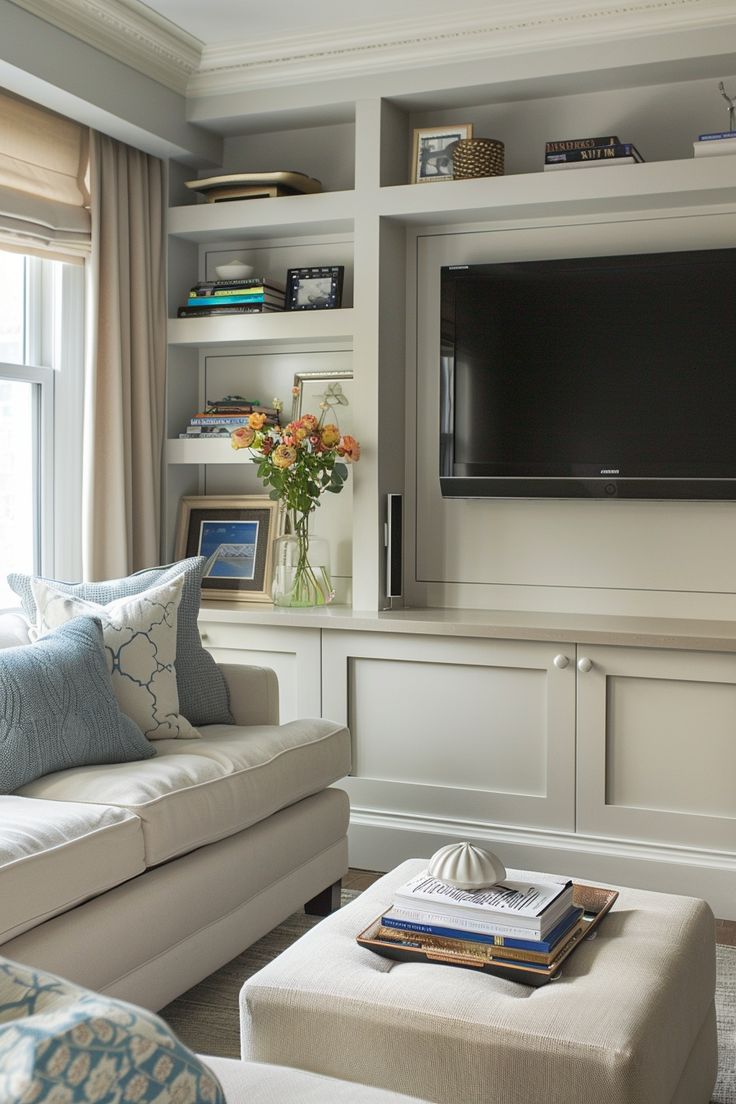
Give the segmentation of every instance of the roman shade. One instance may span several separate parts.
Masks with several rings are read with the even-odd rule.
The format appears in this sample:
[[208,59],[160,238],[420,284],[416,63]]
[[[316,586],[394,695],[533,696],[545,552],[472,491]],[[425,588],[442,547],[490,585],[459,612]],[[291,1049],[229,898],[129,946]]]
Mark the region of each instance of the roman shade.
[[89,198],[85,182],[88,163],[88,132],[86,127],[0,89],[0,247],[69,261],[83,258],[90,250],[90,227]]

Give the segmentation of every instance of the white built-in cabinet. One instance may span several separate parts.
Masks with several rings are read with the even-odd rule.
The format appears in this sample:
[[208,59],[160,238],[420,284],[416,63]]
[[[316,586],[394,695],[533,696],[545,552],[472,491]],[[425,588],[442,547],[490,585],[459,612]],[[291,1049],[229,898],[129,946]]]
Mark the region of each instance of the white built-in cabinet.
[[[500,851],[509,865],[534,869],[564,869],[581,876],[707,897],[720,917],[736,916],[736,631],[714,641],[667,632],[662,622],[649,635],[617,618],[616,633],[622,640],[636,638],[636,645],[593,642],[612,637],[603,617],[598,632],[575,632],[575,625],[561,619],[556,640],[554,615],[540,616],[537,640],[496,635],[509,626],[516,637],[520,623],[512,614],[489,616],[487,624],[458,614],[454,623],[440,610],[433,625],[430,611],[364,616],[287,616],[218,611],[211,606],[200,615],[203,638],[218,660],[269,665],[279,673],[282,721],[317,713],[350,726],[353,770],[344,782],[352,807],[351,862],[370,869],[384,869],[413,854],[425,855],[450,838],[470,838]],[[535,632],[526,622],[522,636]]]

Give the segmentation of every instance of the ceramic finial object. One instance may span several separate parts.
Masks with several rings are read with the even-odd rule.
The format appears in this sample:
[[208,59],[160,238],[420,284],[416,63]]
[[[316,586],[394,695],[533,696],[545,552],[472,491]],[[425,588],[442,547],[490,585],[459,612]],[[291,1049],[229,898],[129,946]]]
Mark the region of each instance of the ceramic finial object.
[[467,842],[448,844],[432,854],[428,868],[431,876],[456,888],[471,891],[483,889],[504,880],[506,876],[506,869],[498,856],[491,852]]

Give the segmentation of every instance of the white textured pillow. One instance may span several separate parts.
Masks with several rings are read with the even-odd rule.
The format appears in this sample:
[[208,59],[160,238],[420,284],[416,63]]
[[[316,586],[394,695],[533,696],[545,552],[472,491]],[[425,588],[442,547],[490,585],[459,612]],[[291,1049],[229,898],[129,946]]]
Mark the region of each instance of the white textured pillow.
[[32,580],[32,588],[38,611],[35,634],[41,636],[75,617],[85,615],[99,618],[102,624],[104,644],[114,692],[121,710],[136,723],[150,740],[169,738],[197,738],[200,734],[180,713],[175,671],[177,614],[182,592],[183,577],[169,583],[102,605],[63,593],[41,580]]

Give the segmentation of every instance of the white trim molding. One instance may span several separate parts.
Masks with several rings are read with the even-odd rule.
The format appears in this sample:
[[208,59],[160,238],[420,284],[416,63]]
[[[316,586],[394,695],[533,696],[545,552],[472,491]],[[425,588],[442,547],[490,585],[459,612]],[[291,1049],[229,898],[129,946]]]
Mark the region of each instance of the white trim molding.
[[400,20],[348,30],[318,31],[314,33],[203,47],[200,65],[188,84],[189,97],[229,93],[396,70],[475,60],[504,54],[600,42],[612,38],[634,38],[644,35],[736,24],[736,11],[732,0],[638,0],[613,5],[605,0],[496,0],[491,20],[488,12],[454,10],[450,21],[445,17],[423,18],[420,30],[416,20]]
[[12,0],[20,7],[178,93],[185,94],[191,77],[199,68],[202,47],[198,40],[136,0],[49,0]]

